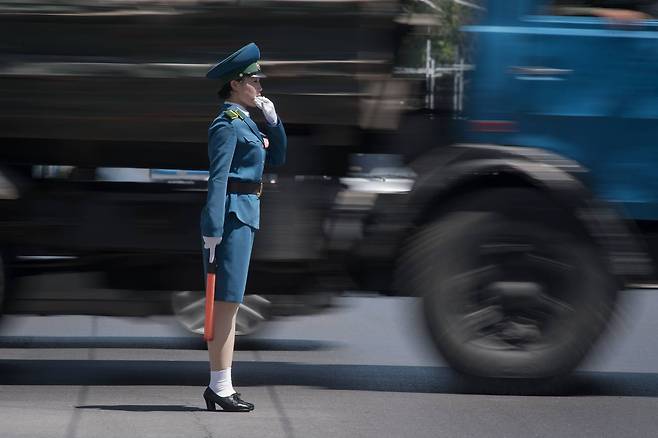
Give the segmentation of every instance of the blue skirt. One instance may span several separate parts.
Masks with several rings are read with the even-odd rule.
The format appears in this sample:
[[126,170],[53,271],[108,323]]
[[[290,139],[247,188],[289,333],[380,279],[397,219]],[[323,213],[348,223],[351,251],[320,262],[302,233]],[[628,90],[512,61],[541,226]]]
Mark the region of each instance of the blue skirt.
[[[235,214],[231,212],[227,216],[224,223],[223,239],[220,244],[216,247],[215,260],[217,267],[215,293],[215,301],[242,303],[244,296],[255,233],[254,229],[239,220]],[[203,249],[204,274],[207,274],[208,268],[209,250]],[[204,283],[207,276],[204,275]]]

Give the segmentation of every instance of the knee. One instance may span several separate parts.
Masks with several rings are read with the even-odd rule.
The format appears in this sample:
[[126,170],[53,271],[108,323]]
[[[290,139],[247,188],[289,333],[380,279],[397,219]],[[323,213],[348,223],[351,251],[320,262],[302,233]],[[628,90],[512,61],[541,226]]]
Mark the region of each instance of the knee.
[[227,316],[231,317],[235,315],[239,309],[240,303],[234,302],[229,302],[219,300],[215,302],[215,306],[216,314],[220,314],[225,317]]

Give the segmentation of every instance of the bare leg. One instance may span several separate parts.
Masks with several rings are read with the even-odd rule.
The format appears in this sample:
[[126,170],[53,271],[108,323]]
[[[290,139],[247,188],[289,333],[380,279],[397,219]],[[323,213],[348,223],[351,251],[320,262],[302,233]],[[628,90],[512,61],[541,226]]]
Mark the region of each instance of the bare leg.
[[232,366],[233,355],[235,339],[235,321],[239,304],[230,302],[215,301],[214,324],[214,339],[208,342],[208,347],[210,367],[210,371],[217,371],[226,369]]
[[235,321],[239,304],[235,303],[215,301],[215,326],[214,339],[208,343],[211,382],[203,395],[208,410],[215,411],[217,403],[225,411],[232,411],[246,412],[254,410],[254,405],[241,399],[232,386],[231,377],[231,370],[235,337]]

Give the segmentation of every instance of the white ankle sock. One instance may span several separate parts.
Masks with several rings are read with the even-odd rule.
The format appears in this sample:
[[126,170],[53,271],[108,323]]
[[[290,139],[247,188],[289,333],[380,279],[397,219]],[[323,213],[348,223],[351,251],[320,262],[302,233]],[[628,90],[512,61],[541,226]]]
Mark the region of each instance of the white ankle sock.
[[224,370],[214,371],[210,371],[210,381],[209,386],[211,390],[221,397],[226,397],[231,395],[235,393],[232,384],[231,371],[230,367]]

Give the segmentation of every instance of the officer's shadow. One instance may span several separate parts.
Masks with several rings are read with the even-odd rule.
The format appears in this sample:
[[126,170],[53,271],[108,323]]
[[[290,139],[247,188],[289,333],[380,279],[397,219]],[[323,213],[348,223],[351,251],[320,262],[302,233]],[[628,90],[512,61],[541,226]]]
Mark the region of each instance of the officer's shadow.
[[[78,409],[88,409],[108,411],[146,412],[206,412],[206,410],[198,407],[179,405],[83,405],[75,407]],[[217,412],[222,412],[221,410]]]

